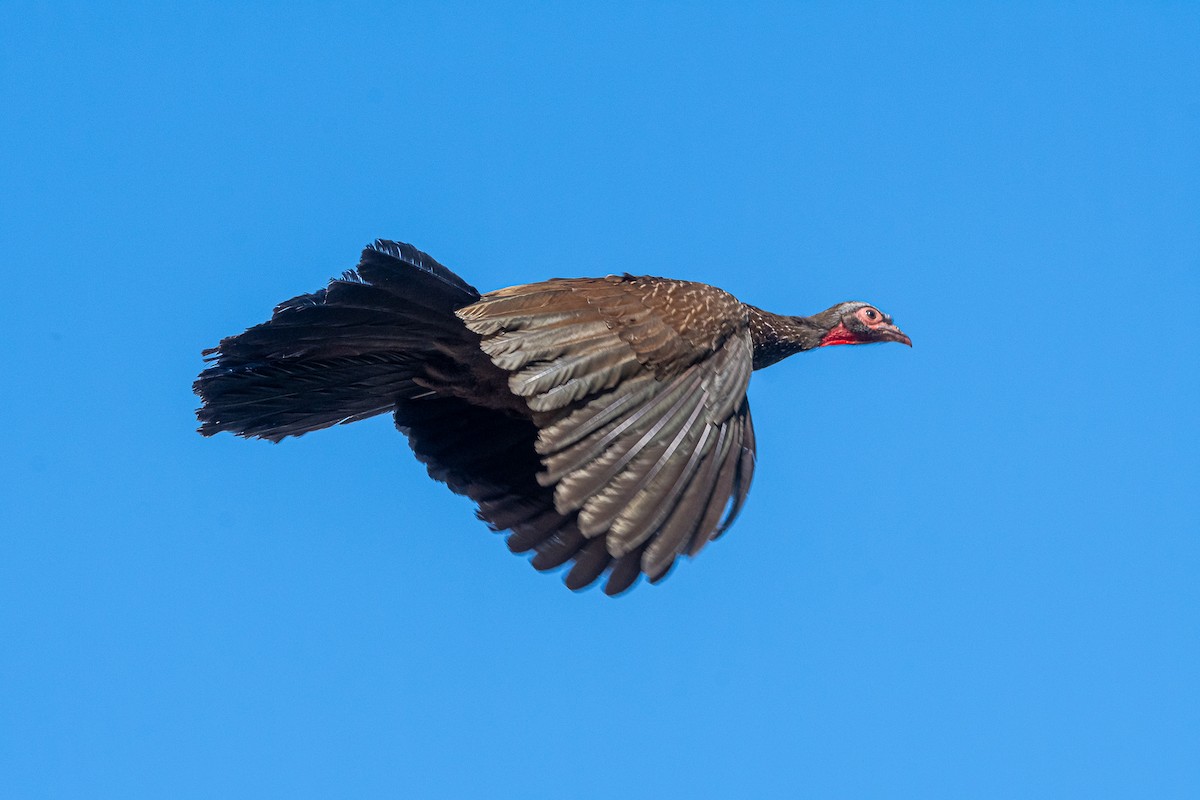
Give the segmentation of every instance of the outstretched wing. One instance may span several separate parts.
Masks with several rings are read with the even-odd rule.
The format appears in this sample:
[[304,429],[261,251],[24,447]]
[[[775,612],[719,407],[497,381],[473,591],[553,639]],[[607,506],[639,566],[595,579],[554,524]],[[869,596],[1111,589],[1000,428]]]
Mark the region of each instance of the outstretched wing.
[[660,279],[611,276],[605,279],[557,280],[497,291],[456,312],[470,330],[482,336],[481,347],[495,365],[509,374],[509,389],[528,403],[537,431],[536,450],[542,465],[536,481],[553,492],[553,508],[566,519],[574,515],[578,535],[586,539],[567,582],[589,584],[614,562],[606,592],[623,591],[644,571],[652,581],[662,578],[680,553],[693,554],[728,527],[745,501],[754,468],[754,437],[746,391],[752,367],[752,346],[742,306],[728,294],[705,285]]

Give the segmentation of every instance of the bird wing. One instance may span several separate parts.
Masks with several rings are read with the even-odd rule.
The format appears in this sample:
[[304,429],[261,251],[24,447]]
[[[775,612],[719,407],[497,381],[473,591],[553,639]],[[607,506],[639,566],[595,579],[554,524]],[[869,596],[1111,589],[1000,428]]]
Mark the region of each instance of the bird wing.
[[604,279],[561,279],[493,292],[456,312],[470,330],[481,336],[481,348],[496,366],[508,373],[509,389],[527,402],[537,429],[536,450],[542,464],[537,483],[553,490],[554,507],[561,516],[575,515],[579,534],[586,540],[567,579],[568,585],[587,585],[613,565],[606,592],[622,592],[644,571],[653,581],[664,576],[679,553],[693,554],[730,525],[743,504],[751,481],[755,457],[754,435],[746,393],[752,366],[752,346],[743,307],[728,294],[704,285],[663,279],[610,276]]

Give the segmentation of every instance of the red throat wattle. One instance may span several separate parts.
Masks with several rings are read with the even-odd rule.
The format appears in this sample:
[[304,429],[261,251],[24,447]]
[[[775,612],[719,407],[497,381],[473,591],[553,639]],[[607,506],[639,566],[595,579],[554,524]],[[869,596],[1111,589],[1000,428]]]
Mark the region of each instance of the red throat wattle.
[[851,333],[843,323],[839,322],[836,326],[829,331],[820,341],[819,346],[824,347],[824,346],[858,344],[861,341]]

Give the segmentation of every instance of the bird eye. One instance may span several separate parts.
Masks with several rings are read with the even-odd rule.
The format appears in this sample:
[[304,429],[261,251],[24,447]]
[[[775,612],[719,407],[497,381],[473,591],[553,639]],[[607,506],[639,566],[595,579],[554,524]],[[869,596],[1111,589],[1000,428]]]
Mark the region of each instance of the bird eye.
[[882,313],[873,307],[867,306],[862,306],[854,313],[861,323],[872,328],[880,324],[887,322],[889,320]]

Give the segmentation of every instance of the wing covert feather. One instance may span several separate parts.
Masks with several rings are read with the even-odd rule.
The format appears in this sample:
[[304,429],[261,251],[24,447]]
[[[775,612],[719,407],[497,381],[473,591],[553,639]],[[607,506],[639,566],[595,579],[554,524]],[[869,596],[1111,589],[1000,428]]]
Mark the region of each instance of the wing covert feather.
[[744,501],[753,472],[754,442],[746,391],[752,367],[752,346],[747,326],[734,312],[709,329],[685,327],[694,317],[680,316],[667,302],[690,290],[710,305],[736,303],[724,292],[703,285],[657,279],[610,276],[606,279],[561,279],[494,292],[457,313],[469,329],[482,337],[481,347],[495,365],[509,373],[509,388],[527,403],[538,431],[536,449],[543,467],[536,480],[553,491],[554,509],[562,519],[576,519],[570,530],[541,537],[535,508],[522,523],[536,534],[509,543],[537,547],[534,565],[543,570],[576,559],[565,581],[573,588],[589,584],[611,567],[606,591],[619,594],[644,573],[653,581],[663,577],[679,554],[693,554],[728,527]]

